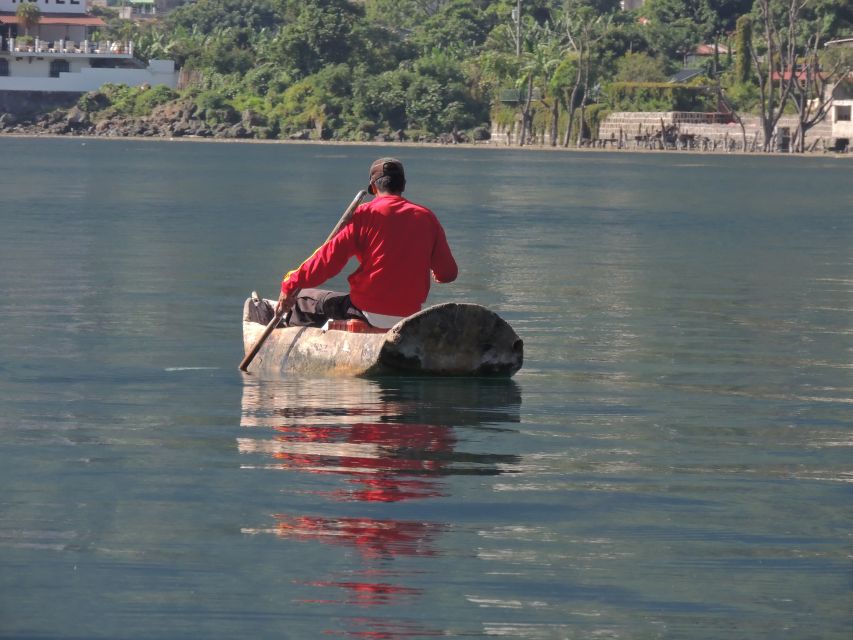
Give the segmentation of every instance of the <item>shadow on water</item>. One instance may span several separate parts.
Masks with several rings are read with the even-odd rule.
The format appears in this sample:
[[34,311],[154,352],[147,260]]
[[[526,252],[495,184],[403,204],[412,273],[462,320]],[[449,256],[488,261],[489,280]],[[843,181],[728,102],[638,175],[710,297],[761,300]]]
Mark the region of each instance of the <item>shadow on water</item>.
[[[348,631],[330,630],[326,632],[358,637],[379,632],[387,639],[444,635],[441,631],[402,619],[365,617],[363,608],[394,604],[411,606],[424,590],[406,583],[422,571],[397,567],[396,562],[440,556],[438,540],[450,526],[444,522],[387,517],[390,505],[449,496],[448,477],[460,475],[494,476],[512,472],[521,459],[514,455],[460,450],[460,432],[471,430],[509,430],[520,421],[521,388],[512,380],[399,378],[386,380],[332,379],[261,381],[248,379],[243,389],[241,426],[245,434],[237,439],[243,469],[285,472],[287,485],[323,501],[310,503],[315,513],[274,513],[266,525],[243,528],[244,535],[272,535],[283,540],[355,550],[358,554],[346,569],[320,579],[294,580],[301,585],[345,595],[296,600],[296,602],[360,608],[359,614],[347,620]],[[342,504],[371,506],[367,515],[353,515],[332,505]]]

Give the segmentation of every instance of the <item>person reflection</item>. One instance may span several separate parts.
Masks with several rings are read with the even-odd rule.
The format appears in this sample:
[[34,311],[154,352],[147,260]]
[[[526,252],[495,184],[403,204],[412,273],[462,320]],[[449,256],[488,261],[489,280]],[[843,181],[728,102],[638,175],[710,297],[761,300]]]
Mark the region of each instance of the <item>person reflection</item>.
[[325,494],[330,498],[342,501],[388,502],[445,496],[441,477],[457,474],[497,474],[510,469],[517,461],[515,456],[455,452],[457,441],[454,430],[460,427],[482,427],[483,423],[518,422],[519,391],[514,382],[456,381],[452,384],[437,380],[398,381],[393,385],[361,380],[334,380],[334,400],[313,385],[309,394],[301,385],[247,386],[244,395],[242,425],[246,427],[265,425],[271,427],[272,439],[239,438],[239,452],[247,454],[268,454],[274,462],[264,467],[315,474],[331,474],[343,477],[346,485]]
[[[449,490],[445,482],[451,475],[494,475],[513,471],[518,457],[460,450],[460,433],[464,430],[466,447],[487,438],[472,437],[468,430],[509,429],[509,424],[520,422],[520,390],[514,381],[412,379],[387,381],[327,380],[269,382],[249,380],[244,387],[241,425],[250,437],[238,438],[238,450],[249,461],[241,465],[244,469],[295,474],[286,483],[300,494],[310,493],[334,502],[395,503],[446,496]],[[342,515],[328,515],[328,505],[323,515],[304,513],[275,513],[267,528],[244,528],[245,534],[269,533],[281,538],[358,549],[359,562],[353,561],[326,579],[294,580],[301,584],[344,592],[344,600],[305,599],[301,602],[349,604],[363,608],[417,598],[421,589],[401,583],[411,572],[389,569],[388,561],[402,558],[423,559],[437,555],[436,540],[448,526],[442,522],[353,516],[351,510]],[[387,637],[419,637],[441,634],[440,630],[409,629],[405,621],[388,622]],[[319,477],[332,488],[319,490],[311,476]]]
[[[332,497],[341,500],[376,502],[392,502],[443,495],[443,490],[435,479],[446,473],[455,440],[449,427],[438,425],[382,423],[357,423],[345,428],[333,427],[306,428],[298,425],[283,425],[276,428],[281,449],[272,454],[284,469],[345,475],[350,486],[334,493]],[[298,445],[323,443],[313,454]]]

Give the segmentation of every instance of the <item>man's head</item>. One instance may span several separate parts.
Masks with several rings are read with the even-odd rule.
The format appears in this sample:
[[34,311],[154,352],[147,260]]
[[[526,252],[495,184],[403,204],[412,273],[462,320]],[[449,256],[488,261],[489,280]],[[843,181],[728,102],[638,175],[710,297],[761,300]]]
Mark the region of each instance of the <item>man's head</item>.
[[406,181],[402,163],[397,159],[388,157],[384,157],[373,162],[370,168],[369,175],[369,192],[374,195],[378,193],[400,194],[405,190]]

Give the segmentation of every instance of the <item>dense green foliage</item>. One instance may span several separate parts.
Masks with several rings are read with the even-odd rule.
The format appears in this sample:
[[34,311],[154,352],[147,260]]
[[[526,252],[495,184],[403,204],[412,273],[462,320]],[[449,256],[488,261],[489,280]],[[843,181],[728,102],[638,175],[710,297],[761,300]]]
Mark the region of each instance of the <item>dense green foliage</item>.
[[712,108],[709,102],[709,95],[706,87],[671,83],[639,82],[615,82],[609,85],[608,96],[608,102],[615,110],[622,111],[706,111]]
[[[453,132],[480,132],[492,122],[521,123],[521,143],[534,131],[552,130],[552,142],[570,143],[589,134],[591,120],[611,110],[713,109],[710,86],[723,87],[735,108],[755,109],[760,96],[748,54],[754,38],[746,15],[755,15],[750,0],[648,0],[638,11],[622,12],[616,0],[522,0],[520,19],[515,19],[516,0],[197,0],[178,7],[156,24],[110,21],[111,36],[132,39],[141,58],[170,57],[195,79],[179,99],[193,103],[195,113],[250,112],[264,127],[265,135],[360,139],[388,136],[426,139]],[[811,0],[797,28],[807,35],[817,33],[822,41],[851,34],[851,11],[846,0]],[[700,87],[660,84],[684,65],[704,69],[705,78]],[[172,96],[141,93],[129,109],[117,96],[110,106],[141,114]],[[726,44],[736,52],[699,61],[689,59],[697,44]]]

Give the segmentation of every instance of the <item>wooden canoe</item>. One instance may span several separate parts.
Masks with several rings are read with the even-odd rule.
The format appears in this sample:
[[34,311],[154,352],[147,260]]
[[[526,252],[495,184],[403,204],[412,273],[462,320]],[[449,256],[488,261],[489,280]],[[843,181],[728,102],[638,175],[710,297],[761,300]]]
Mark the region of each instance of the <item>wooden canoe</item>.
[[[456,376],[513,376],[523,365],[523,342],[507,322],[485,307],[473,304],[449,303],[430,307],[404,319],[386,332],[370,333],[308,327],[275,328],[249,367],[249,373],[264,375],[299,374],[306,375],[379,376],[393,374],[414,374]],[[244,305],[243,326],[244,349],[247,354],[264,330],[265,325],[252,320],[251,305],[259,304],[250,297]]]

